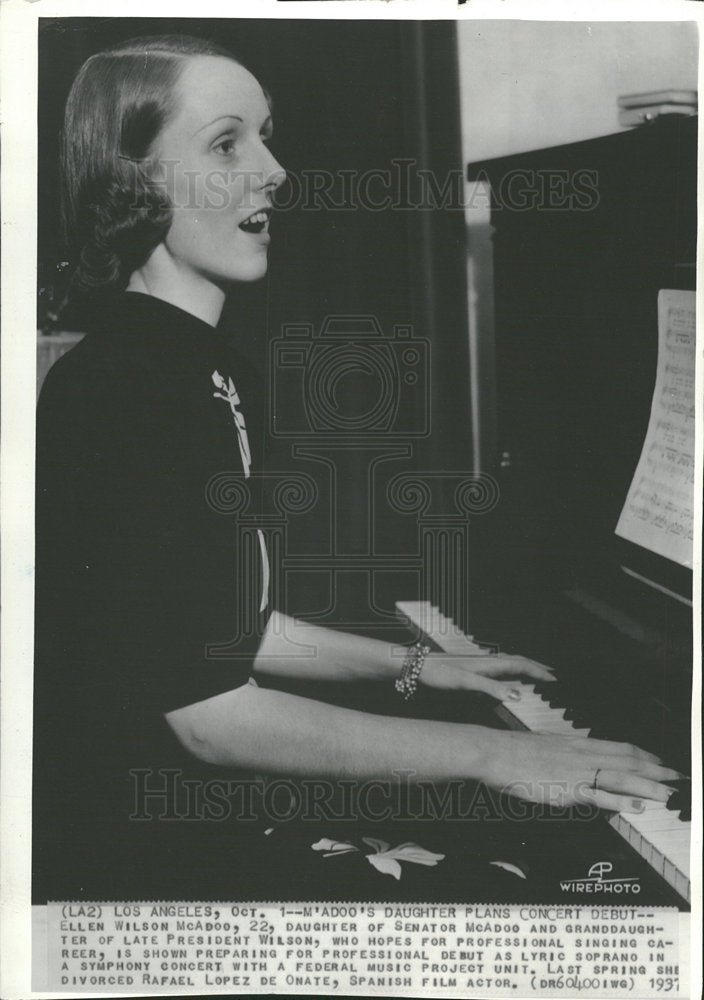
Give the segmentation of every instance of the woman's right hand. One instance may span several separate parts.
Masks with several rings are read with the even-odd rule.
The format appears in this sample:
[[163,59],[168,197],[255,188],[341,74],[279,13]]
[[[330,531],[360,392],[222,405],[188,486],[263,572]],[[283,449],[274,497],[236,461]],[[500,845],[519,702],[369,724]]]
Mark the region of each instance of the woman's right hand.
[[677,771],[664,766],[657,757],[630,744],[577,737],[535,733],[495,732],[491,755],[487,762],[485,780],[492,788],[529,801],[559,807],[586,804],[610,811],[638,813],[644,811],[646,799],[665,803],[673,790],[665,783],[683,777]]

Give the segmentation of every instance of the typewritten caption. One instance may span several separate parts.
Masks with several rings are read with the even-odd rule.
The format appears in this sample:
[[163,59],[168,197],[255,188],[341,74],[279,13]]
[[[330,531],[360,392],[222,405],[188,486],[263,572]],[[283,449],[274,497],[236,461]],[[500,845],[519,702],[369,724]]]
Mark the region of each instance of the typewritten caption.
[[596,996],[684,995],[679,973],[678,912],[663,908],[515,905],[305,904],[156,903],[50,903],[47,908],[49,990],[73,992],[293,992],[326,991],[348,993],[382,990],[402,994],[415,990],[441,996],[470,992],[495,996],[556,995],[584,992]]

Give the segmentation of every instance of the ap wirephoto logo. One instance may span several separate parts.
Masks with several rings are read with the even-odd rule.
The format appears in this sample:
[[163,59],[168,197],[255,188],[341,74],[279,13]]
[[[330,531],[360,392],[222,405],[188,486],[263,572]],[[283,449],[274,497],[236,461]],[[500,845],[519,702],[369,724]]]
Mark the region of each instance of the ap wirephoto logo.
[[639,877],[607,878],[613,870],[613,864],[609,861],[600,861],[595,863],[589,868],[587,877],[580,879],[573,879],[561,881],[560,886],[563,892],[568,892],[582,894],[628,894],[637,895],[641,889]]

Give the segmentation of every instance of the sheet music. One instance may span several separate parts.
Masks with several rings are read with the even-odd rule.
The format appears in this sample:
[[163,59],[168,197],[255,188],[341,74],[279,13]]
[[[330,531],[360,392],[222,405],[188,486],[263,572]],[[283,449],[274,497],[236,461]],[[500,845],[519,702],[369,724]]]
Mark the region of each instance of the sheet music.
[[685,566],[692,568],[693,548],[695,373],[695,293],[691,291],[661,290],[658,296],[658,316],[659,338],[657,374],[648,429],[639,461],[616,530],[618,535]]

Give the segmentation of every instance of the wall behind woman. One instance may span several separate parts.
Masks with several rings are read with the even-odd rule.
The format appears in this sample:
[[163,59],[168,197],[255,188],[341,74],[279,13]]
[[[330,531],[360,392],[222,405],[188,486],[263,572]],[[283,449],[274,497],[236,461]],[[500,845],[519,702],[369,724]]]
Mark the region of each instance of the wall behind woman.
[[[72,79],[85,58],[107,46],[136,35],[182,32],[216,39],[244,62],[272,95],[274,104],[273,153],[289,173],[292,182],[279,193],[280,210],[272,221],[268,276],[264,281],[234,289],[221,322],[267,377],[270,411],[282,370],[271,363],[271,344],[294,327],[310,328],[315,342],[328,315],[374,317],[385,338],[385,350],[399,356],[395,328],[406,327],[425,344],[417,389],[404,382],[394,386],[403,429],[427,422],[427,435],[406,434],[406,452],[387,464],[388,475],[417,468],[469,468],[464,229],[461,206],[416,208],[417,167],[434,170],[441,182],[449,172],[462,177],[454,23],[435,22],[214,19],[61,18],[40,23],[39,265],[47,275],[66,254],[59,235],[57,153],[63,108]],[[384,388],[373,368],[351,364],[338,382],[336,401],[352,424],[361,415],[361,430],[340,432],[343,446],[331,459],[339,477],[335,531],[339,549],[359,556],[369,550],[369,471],[374,451],[389,441],[381,428],[364,424]],[[316,446],[329,437],[307,427],[302,434],[269,435],[264,443],[271,468],[301,470],[315,476],[325,496],[327,474],[319,461],[292,455],[294,445]],[[285,370],[289,393],[277,415],[283,432],[304,424],[303,368]],[[413,518],[385,517],[382,503],[375,514],[377,535],[406,552],[415,542]],[[311,552],[329,543],[321,507],[307,520],[300,517],[298,551]],[[62,326],[75,329],[85,322],[85,309],[74,304],[64,311]],[[302,602],[312,591],[310,580],[293,589]],[[431,393],[432,414],[427,415],[426,385]],[[294,341],[307,334],[293,331]]]
[[478,161],[577,141],[618,132],[617,96],[669,89],[697,90],[697,25],[693,22],[604,22],[462,21],[457,25],[462,99],[462,125],[465,162]]

